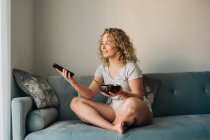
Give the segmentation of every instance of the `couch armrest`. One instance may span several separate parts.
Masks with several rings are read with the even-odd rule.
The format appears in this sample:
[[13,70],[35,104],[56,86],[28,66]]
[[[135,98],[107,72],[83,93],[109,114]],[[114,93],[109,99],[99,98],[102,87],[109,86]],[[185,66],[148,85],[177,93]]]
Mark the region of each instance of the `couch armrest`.
[[12,128],[13,140],[24,140],[24,139],[26,135],[26,126],[25,128],[26,117],[29,111],[32,110],[33,103],[31,98],[29,97],[20,97],[16,98],[13,98],[12,101]]

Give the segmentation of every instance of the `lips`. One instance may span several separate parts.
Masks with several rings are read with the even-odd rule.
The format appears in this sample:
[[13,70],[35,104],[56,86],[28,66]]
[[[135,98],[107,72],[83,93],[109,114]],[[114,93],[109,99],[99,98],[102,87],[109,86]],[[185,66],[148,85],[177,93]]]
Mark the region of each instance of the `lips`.
[[108,51],[102,51],[103,55],[104,54],[108,53]]

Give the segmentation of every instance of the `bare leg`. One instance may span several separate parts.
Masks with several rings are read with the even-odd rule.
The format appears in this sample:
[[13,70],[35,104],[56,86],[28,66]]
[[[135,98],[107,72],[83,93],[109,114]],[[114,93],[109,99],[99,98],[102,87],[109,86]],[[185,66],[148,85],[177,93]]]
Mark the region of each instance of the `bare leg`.
[[114,121],[114,124],[118,124],[119,122],[123,122],[130,126],[131,125],[136,126],[147,125],[152,123],[152,114],[149,110],[149,109],[145,103],[141,100],[137,98],[133,97],[132,97],[123,101],[119,107],[116,113],[116,117]]
[[87,99],[83,98],[75,97],[72,101],[70,105],[71,109],[81,118],[81,120],[99,127],[120,132],[122,131],[121,125],[113,125],[112,122],[114,121],[115,117],[115,113],[113,109],[108,105],[100,103],[97,103]]

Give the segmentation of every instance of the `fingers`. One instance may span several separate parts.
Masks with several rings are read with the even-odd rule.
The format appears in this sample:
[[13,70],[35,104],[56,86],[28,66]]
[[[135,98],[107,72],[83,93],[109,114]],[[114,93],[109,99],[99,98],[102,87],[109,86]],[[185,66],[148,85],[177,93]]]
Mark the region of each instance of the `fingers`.
[[65,77],[67,79],[71,79],[70,72],[69,72],[65,69],[64,68],[62,74],[63,72],[63,77]]
[[56,68],[57,71],[66,79],[70,79],[71,77],[69,72],[65,69],[62,70],[64,71],[61,71]]
[[104,96],[109,97],[110,97],[110,95],[104,92],[101,92]]
[[63,71],[64,75],[63,75],[66,79],[68,76],[67,70],[63,69]]
[[114,96],[116,96],[116,93],[109,92],[109,95]]
[[116,93],[109,92],[109,93],[102,92],[103,95],[107,97],[112,97],[116,96]]
[[56,68],[56,71],[62,75],[62,72]]

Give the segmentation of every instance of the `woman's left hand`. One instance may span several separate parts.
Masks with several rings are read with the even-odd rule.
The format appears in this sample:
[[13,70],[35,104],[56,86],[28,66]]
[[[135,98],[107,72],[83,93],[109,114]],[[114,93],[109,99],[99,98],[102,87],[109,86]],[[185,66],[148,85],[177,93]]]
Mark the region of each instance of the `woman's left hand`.
[[110,92],[108,93],[102,92],[103,95],[108,97],[112,97],[117,96],[122,94],[123,88],[121,86],[120,89],[118,92],[114,93]]

